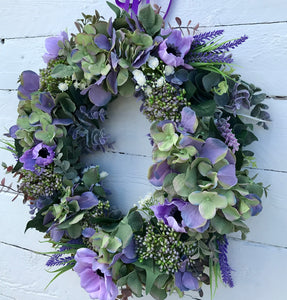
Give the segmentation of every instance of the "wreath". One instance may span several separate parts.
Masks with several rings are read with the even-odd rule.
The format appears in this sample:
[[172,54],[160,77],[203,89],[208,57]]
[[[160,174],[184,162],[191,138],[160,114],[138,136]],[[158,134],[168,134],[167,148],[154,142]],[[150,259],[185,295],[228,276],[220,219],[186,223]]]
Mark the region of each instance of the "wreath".
[[[18,92],[19,103],[17,124],[11,127],[7,136],[13,138],[13,143],[6,141],[7,147],[15,156],[17,163],[13,166],[2,165],[20,179],[16,190],[30,206],[32,218],[25,229],[33,228],[43,233],[54,248],[47,263],[48,267],[56,267],[57,276],[72,269],[80,276],[82,286],[94,300],[127,299],[131,296],[141,297],[144,291],[157,299],[164,299],[175,290],[181,298],[186,290],[196,291],[203,296],[202,285],[210,285],[212,295],[219,279],[232,288],[233,282],[227,258],[227,234],[240,231],[243,239],[249,230],[244,221],[262,211],[261,198],[266,188],[249,175],[246,167],[255,164],[253,153],[244,148],[257,139],[253,132],[254,124],[267,128],[270,117],[266,110],[268,106],[262,103],[266,96],[255,86],[244,81],[234,71],[230,51],[243,43],[247,37],[221,42],[222,30],[199,33],[198,26],[191,27],[191,21],[183,28],[181,18],[175,18],[178,26],[166,28],[158,6],[145,5],[138,11],[140,1],[133,1],[130,12],[130,2],[115,2],[122,8],[107,2],[117,17],[105,21],[96,10],[95,15],[85,15],[75,23],[79,32],[68,37],[66,32],[46,39],[46,51],[43,57],[48,66],[38,74],[30,70],[22,72]],[[141,112],[152,122],[148,138],[153,147],[152,152],[153,165],[149,168],[148,179],[156,188],[154,193],[145,197],[125,215],[109,203],[109,191],[103,184],[108,174],[97,165],[86,166],[82,158],[85,153],[109,150],[113,144],[111,137],[104,130],[108,104],[119,96],[134,96],[141,101]],[[2,179],[2,189],[9,188]]]

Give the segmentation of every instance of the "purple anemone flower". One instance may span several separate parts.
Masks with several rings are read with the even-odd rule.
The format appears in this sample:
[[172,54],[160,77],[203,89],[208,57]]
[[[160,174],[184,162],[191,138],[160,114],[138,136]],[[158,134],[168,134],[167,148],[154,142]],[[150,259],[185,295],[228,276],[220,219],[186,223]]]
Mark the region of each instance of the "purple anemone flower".
[[50,37],[45,40],[45,46],[47,51],[48,52],[43,55],[43,59],[45,63],[47,63],[52,59],[54,59],[58,57],[59,50],[61,49],[58,43],[60,41],[64,43],[65,40],[68,40],[68,36],[66,32],[64,31],[59,35],[54,37]]
[[55,146],[52,147],[44,144],[43,143],[39,143],[39,144],[28,150],[20,157],[19,161],[23,163],[24,165],[24,169],[29,170],[34,172],[35,170],[35,166],[44,167],[52,163],[55,156],[55,151],[54,153]]
[[178,232],[186,232],[185,227],[190,227],[188,228],[194,229],[201,232],[205,231],[209,226],[209,222],[204,218],[200,215],[199,211],[198,206],[192,204],[181,199],[174,199],[170,202],[166,199],[164,204],[158,204],[151,207],[157,219],[163,220],[165,224],[172,228]]
[[181,31],[177,30],[173,30],[171,34],[159,45],[159,49],[158,52],[159,56],[162,60],[164,62],[168,65],[176,67],[181,66],[183,66],[188,69],[192,69],[192,67],[184,62],[184,58],[187,53],[189,52],[193,38],[192,36],[182,37]]
[[75,257],[76,263],[74,269],[78,274],[81,280],[81,287],[85,289],[89,294],[92,299],[107,300],[113,300],[117,298],[118,292],[117,286],[113,283],[111,272],[108,265],[99,263],[96,259],[97,254],[91,250],[86,248],[82,248],[77,250]]
[[20,84],[18,88],[18,92],[17,97],[18,95],[19,100],[31,100],[31,94],[34,92],[38,91],[40,86],[40,77],[34,71],[28,70],[23,72],[22,71],[20,78]]

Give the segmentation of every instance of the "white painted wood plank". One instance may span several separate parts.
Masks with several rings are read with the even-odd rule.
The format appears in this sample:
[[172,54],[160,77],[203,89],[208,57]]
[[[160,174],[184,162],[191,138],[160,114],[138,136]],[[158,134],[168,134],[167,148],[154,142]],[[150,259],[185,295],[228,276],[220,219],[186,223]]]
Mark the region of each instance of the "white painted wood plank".
[[75,272],[67,272],[60,277],[46,289],[45,288],[54,275],[46,272],[47,268],[45,264],[47,260],[47,256],[40,255],[13,247],[0,243],[0,251],[1,255],[0,266],[0,299],[31,300],[55,300],[59,299],[64,300],[83,299],[89,299],[89,297],[85,291],[80,287],[80,282],[79,278]]
[[[230,240],[230,244],[228,257],[231,266],[235,271],[233,275],[235,286],[232,290],[220,285],[214,300],[231,299],[238,300],[253,299],[268,300],[272,299],[281,300],[285,300],[285,273],[287,266],[287,250],[282,248],[270,247],[244,242]],[[0,299],[43,300],[52,300],[56,299],[69,300],[80,299],[85,300],[90,298],[87,294],[80,286],[79,279],[75,272],[68,272],[56,279],[48,289],[43,290],[52,277],[52,274],[45,272],[44,265],[46,261],[46,257],[5,245],[0,244],[0,251],[1,255],[0,266],[1,273],[0,278]],[[203,300],[210,299],[209,292],[209,288],[205,287]],[[167,298],[167,300],[175,300],[179,297],[175,294]],[[145,296],[141,299],[148,300],[153,298]],[[186,300],[191,299],[188,295],[181,299]]]
[[[1,33],[1,37],[7,38],[54,35],[66,28],[70,31],[75,29],[73,23],[76,19],[81,18],[81,12],[88,14],[92,14],[96,8],[102,15],[108,18],[115,15],[102,0],[71,0],[67,1],[61,0],[25,0],[1,0],[1,17],[0,21]],[[286,21],[287,2],[283,0],[267,0],[261,1],[257,0],[253,1],[246,0],[238,1],[229,1],[227,6],[225,0],[220,0],[215,3],[211,0],[202,1],[192,0],[182,0],[178,1],[174,1],[169,15],[168,20],[171,24],[175,24],[174,18],[178,16],[185,20],[183,24],[191,19],[194,25],[198,23],[203,26],[225,25],[236,24],[256,23]],[[162,10],[165,11],[168,3],[166,0],[152,0],[151,3],[157,3],[162,6]],[[116,1],[110,0],[114,3]]]

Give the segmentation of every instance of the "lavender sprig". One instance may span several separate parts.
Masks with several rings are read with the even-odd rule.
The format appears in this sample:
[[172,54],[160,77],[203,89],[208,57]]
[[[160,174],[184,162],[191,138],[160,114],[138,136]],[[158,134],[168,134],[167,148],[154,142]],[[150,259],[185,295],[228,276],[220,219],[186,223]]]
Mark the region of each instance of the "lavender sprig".
[[213,50],[214,52],[219,54],[220,53],[228,52],[232,49],[234,49],[236,48],[247,40],[249,38],[245,35],[239,38],[225,43],[221,45],[217,48]]
[[240,144],[239,144],[237,139],[232,131],[228,122],[230,118],[229,116],[227,119],[222,118],[218,120],[217,127],[217,128],[220,132],[222,137],[225,138],[225,142],[228,146],[233,148],[232,151],[234,153],[239,150],[239,148]]
[[218,255],[220,268],[221,272],[222,279],[224,283],[228,285],[230,287],[234,287],[233,278],[232,280],[231,272],[232,270],[229,264],[228,263],[227,252],[228,254],[228,242],[226,236],[227,235],[223,235],[223,238],[219,240],[217,240],[218,249],[219,253]]
[[51,267],[62,265],[61,266],[67,265],[72,263],[73,257],[71,256],[66,257],[62,257],[62,254],[56,254],[52,255],[48,261],[47,260],[46,266]]
[[204,44],[206,40],[207,41],[213,39],[223,34],[224,30],[213,30],[215,31],[211,31],[198,34],[193,37],[194,38],[191,47],[191,49],[193,49],[198,46]]
[[201,52],[203,53],[198,53],[194,54],[189,57],[189,62],[194,63],[192,62],[211,63],[227,63],[229,64],[233,62],[231,55],[225,55],[224,53],[220,54],[211,52]]

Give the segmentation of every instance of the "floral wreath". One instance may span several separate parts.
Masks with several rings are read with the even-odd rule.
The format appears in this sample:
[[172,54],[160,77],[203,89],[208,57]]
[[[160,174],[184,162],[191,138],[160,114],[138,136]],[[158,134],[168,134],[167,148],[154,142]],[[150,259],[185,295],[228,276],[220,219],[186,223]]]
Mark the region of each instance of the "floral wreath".
[[[13,166],[2,165],[20,179],[16,193],[24,195],[24,201],[30,205],[32,217],[25,229],[33,228],[42,232],[55,249],[47,262],[48,267],[57,267],[57,276],[72,269],[80,276],[82,286],[92,298],[101,300],[126,299],[133,295],[140,298],[144,291],[157,299],[164,299],[175,290],[181,298],[186,290],[196,291],[203,296],[202,285],[210,285],[212,295],[219,279],[232,288],[233,282],[227,258],[227,234],[240,231],[243,239],[249,230],[244,221],[262,211],[261,198],[266,189],[249,176],[246,167],[254,164],[254,153],[243,149],[257,139],[253,132],[254,123],[266,129],[270,117],[266,110],[268,106],[262,103],[266,96],[256,87],[241,80],[240,76],[233,73],[231,50],[243,43],[247,37],[221,42],[222,30],[200,33],[189,24],[183,28],[181,18],[176,18],[177,28],[164,28],[164,20],[157,5],[153,7],[148,3],[139,10],[140,1],[133,1],[130,12],[130,1],[121,2],[116,0],[117,5],[107,2],[117,18],[105,21],[97,11],[92,15],[85,15],[75,23],[79,33],[68,36],[66,32],[46,39],[46,52],[43,57],[48,66],[37,74],[30,70],[22,72],[18,90],[19,106],[17,123],[10,128],[8,136],[13,138],[13,143],[6,141],[7,147],[15,156],[17,163]],[[152,156],[154,164],[149,169],[148,179],[157,189],[124,215],[109,204],[109,190],[103,185],[107,174],[97,166],[85,166],[80,156],[85,153],[105,150],[112,147],[112,140],[103,127],[107,114],[106,107],[119,96],[134,95],[142,101],[141,112],[152,122],[149,139],[153,147]],[[2,190],[10,188],[2,179]]]

